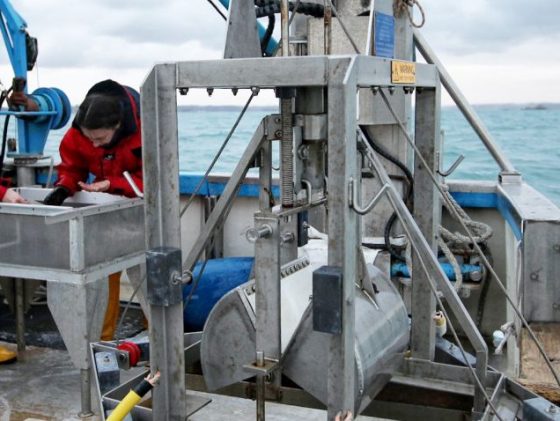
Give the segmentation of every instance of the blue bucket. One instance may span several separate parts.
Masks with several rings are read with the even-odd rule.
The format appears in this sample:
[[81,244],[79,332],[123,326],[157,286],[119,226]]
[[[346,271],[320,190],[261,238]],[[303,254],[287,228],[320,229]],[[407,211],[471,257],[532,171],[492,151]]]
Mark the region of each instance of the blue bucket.
[[[201,331],[210,312],[216,303],[228,292],[238,286],[248,281],[251,274],[254,258],[252,257],[229,257],[231,258],[212,259],[208,261],[198,285],[184,311],[184,328],[186,332]],[[193,276],[195,280],[198,278],[203,262],[198,262],[193,271]],[[191,290],[193,284],[192,283],[183,287],[183,300],[186,300]]]

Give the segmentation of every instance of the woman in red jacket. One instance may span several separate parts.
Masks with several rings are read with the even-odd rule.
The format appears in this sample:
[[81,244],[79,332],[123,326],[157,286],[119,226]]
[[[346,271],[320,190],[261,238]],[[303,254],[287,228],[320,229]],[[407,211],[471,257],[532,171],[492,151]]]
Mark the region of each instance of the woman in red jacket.
[[[104,192],[132,197],[137,196],[123,174],[126,170],[139,188],[143,189],[142,176],[141,137],[139,111],[139,94],[131,88],[123,86],[111,80],[107,80],[98,83],[89,90],[84,101],[79,107],[71,127],[63,138],[60,147],[61,163],[58,167],[58,178],[55,189],[46,197],[44,203],[51,205],[60,205],[67,198],[79,190],[94,192]],[[88,183],[88,178],[91,173],[95,178],[92,183]]]

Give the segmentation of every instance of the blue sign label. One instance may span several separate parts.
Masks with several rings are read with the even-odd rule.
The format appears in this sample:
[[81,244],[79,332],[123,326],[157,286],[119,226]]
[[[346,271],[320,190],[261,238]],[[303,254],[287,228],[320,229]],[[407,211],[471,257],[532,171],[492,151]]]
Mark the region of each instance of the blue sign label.
[[394,58],[394,52],[395,36],[394,32],[395,24],[394,17],[383,13],[375,12],[374,33],[374,55],[381,57]]

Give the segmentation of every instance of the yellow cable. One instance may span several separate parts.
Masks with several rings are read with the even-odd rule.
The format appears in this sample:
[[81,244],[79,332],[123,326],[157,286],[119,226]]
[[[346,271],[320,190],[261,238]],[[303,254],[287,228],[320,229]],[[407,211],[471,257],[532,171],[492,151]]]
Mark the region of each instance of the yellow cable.
[[112,412],[106,421],[122,421],[131,410],[140,402],[141,398],[134,390],[131,390]]

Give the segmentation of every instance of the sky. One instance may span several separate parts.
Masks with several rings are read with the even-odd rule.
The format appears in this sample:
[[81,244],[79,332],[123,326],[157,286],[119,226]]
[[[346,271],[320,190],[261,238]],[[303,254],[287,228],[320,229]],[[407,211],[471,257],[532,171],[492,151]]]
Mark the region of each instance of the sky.
[[[28,32],[39,39],[39,63],[29,75],[29,88],[54,86],[65,91],[74,105],[80,103],[89,87],[98,81],[108,78],[138,88],[155,63],[221,58],[225,36],[225,22],[205,0],[12,0],[12,4],[28,24]],[[560,8],[557,0],[465,0],[461,1],[419,0],[426,12],[426,24],[422,29],[424,36],[434,49],[469,101],[475,104],[560,102]],[[204,91],[190,93],[183,103],[213,105],[244,103],[242,95],[234,97],[228,92],[215,93],[210,99]],[[12,74],[6,53],[0,55],[0,81],[7,87],[11,82]],[[261,95],[255,104],[275,104],[273,97]],[[444,97],[443,104],[450,103],[450,98]]]

